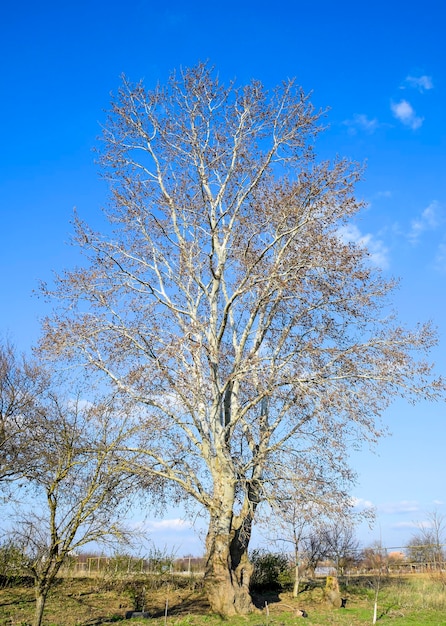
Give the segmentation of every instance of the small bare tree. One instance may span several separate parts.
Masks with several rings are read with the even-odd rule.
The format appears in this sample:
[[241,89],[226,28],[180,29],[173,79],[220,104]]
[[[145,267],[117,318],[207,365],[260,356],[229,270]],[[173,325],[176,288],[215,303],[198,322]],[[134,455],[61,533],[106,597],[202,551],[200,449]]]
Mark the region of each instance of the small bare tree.
[[337,577],[343,576],[347,569],[358,560],[359,552],[359,542],[355,535],[354,525],[351,520],[344,518],[328,524],[321,532],[322,541],[325,546],[325,555],[333,561],[335,566]]
[[105,375],[126,395],[145,408],[139,449],[145,453],[145,462],[133,466],[136,474],[156,476],[172,486],[171,497],[192,499],[208,514],[206,588],[213,611],[226,615],[251,611],[249,541],[259,502],[272,499],[289,466],[300,467],[291,484],[293,493],[301,480],[323,481],[325,471],[345,473],[346,448],[353,441],[376,440],[381,431],[377,418],[399,392],[409,399],[436,397],[444,383],[432,379],[431,366],[418,356],[437,342],[429,324],[410,331],[401,327],[389,313],[388,300],[396,281],[387,281],[370,261],[368,250],[345,239],[345,226],[363,206],[353,195],[362,170],[346,160],[316,162],[313,147],[321,116],[291,79],[268,94],[257,80],[245,86],[223,85],[208,66],[200,64],[150,91],[124,80],[104,130],[105,146],[100,158],[114,195],[106,214],[112,227],[101,235],[78,220],[76,240],[88,257],[85,267],[60,275],[54,290],[46,290],[61,302],[57,315],[46,322],[44,345],[48,352],[79,360]]
[[36,607],[33,626],[40,626],[47,597],[57,575],[70,553],[89,543],[123,538],[124,530],[118,522],[127,509],[133,487],[129,474],[125,472],[117,453],[127,444],[131,429],[125,409],[112,399],[92,404],[78,397],[69,400],[49,390],[27,416],[32,425],[26,444],[22,446],[21,454],[26,458],[26,471],[20,480],[21,506],[17,505],[13,515],[13,529],[10,534],[14,545],[19,546],[26,559],[26,567],[35,580]]
[[[271,503],[272,515],[268,516],[263,522],[268,540],[279,544],[291,546],[293,554],[294,566],[294,580],[293,595],[297,597],[299,588],[300,572],[305,565],[313,572],[319,560],[326,557],[329,550],[328,539],[332,537],[331,528],[344,528],[353,524],[354,517],[351,500],[342,488],[348,481],[342,480],[342,476],[339,472],[331,476],[325,470],[323,479],[319,480],[316,484],[310,480],[307,485],[302,477],[298,492],[292,493],[293,480],[284,481],[278,485],[274,499]],[[299,467],[289,467],[289,476],[294,476],[299,473]],[[330,520],[336,524],[331,525]]]
[[371,546],[363,551],[362,556],[363,563],[370,573],[370,578],[369,582],[374,592],[374,598],[372,624],[376,624],[378,617],[378,607],[379,595],[383,581],[389,574],[389,561],[387,551],[379,540]]
[[440,514],[438,510],[434,510],[427,514],[427,524],[420,525],[420,536],[424,539],[426,543],[431,545],[431,551],[432,557],[431,561],[433,570],[440,570],[444,569],[446,542],[446,519],[444,515]]
[[302,543],[307,536],[314,520],[312,513],[312,506],[307,502],[302,502],[292,499],[285,503],[280,512],[274,519],[274,531],[279,540],[292,546],[294,565],[294,575],[293,596],[297,597],[299,592],[300,576],[300,570],[302,566]]
[[428,513],[426,522],[418,525],[418,531],[411,539],[406,548],[408,559],[413,563],[418,563],[428,569],[433,579],[439,583],[444,589],[446,585],[445,561],[446,547],[446,519],[444,515],[440,514],[438,509]]
[[325,546],[322,535],[317,528],[312,528],[308,534],[303,537],[301,544],[302,553],[304,557],[307,570],[310,574],[311,578],[315,577],[317,567],[325,558]]

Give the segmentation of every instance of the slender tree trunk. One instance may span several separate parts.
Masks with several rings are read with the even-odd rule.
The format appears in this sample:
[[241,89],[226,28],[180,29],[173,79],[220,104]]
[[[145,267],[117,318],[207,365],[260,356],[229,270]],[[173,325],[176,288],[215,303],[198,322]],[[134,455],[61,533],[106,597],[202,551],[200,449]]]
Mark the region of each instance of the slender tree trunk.
[[377,599],[375,598],[373,614],[372,624],[376,624],[377,618]]
[[295,566],[295,578],[293,588],[293,597],[297,598],[298,597],[299,589],[299,567],[297,563]]
[[295,573],[293,589],[293,597],[297,597],[299,592],[299,585],[300,581],[299,574],[299,556],[300,558],[299,549],[300,534],[297,533],[295,525],[293,528],[294,547],[295,569]]
[[47,597],[47,592],[37,589],[36,592],[36,603],[34,617],[33,622],[33,626],[41,626]]
[[375,590],[373,617],[372,624],[376,624],[377,620],[378,599],[380,587],[380,579],[379,577],[376,583]]

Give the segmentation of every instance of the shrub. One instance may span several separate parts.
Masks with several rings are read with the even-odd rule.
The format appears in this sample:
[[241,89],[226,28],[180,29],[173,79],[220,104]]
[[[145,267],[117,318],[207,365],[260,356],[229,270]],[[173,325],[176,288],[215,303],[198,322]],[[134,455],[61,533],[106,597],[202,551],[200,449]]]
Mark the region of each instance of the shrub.
[[254,569],[252,575],[250,585],[252,590],[280,590],[292,584],[292,579],[290,571],[288,559],[286,555],[278,553],[271,553],[261,550],[256,550],[251,553],[250,559]]
[[24,577],[28,573],[26,570],[27,560],[21,549],[17,545],[10,541],[7,541],[0,545],[0,571],[2,575],[1,581],[1,585],[4,586],[9,583],[7,581],[17,580]]

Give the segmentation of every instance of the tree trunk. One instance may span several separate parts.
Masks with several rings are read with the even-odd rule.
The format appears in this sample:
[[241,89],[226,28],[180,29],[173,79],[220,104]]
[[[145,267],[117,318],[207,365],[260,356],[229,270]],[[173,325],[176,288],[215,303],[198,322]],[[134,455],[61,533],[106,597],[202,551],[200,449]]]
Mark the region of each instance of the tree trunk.
[[33,622],[33,626],[41,626],[42,622],[45,605],[47,597],[47,593],[40,590],[36,590],[36,603],[34,617]]
[[252,519],[251,515],[243,517],[233,517],[232,513],[228,515],[221,515],[211,520],[206,542],[207,554],[207,560],[205,574],[205,588],[212,611],[222,616],[227,617],[239,614],[247,614],[255,610],[249,591],[249,586],[252,570],[248,557],[248,546],[251,533]]
[[299,577],[299,552],[298,541],[296,537],[295,537],[294,541],[295,547],[295,573],[293,589],[293,597],[297,598],[298,597],[299,589],[300,578]]
[[295,575],[293,589],[293,597],[297,598],[299,593],[299,586],[300,582],[299,575],[299,565],[296,561],[295,570]]

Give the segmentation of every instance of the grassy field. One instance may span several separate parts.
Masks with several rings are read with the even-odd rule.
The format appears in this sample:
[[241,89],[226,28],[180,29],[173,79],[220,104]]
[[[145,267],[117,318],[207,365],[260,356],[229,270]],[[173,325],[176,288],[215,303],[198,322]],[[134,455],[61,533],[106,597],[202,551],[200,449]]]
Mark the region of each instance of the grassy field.
[[[89,626],[121,623],[136,626],[150,623],[154,626],[222,626],[222,618],[211,614],[200,586],[196,581],[184,580],[181,586],[168,578],[154,588],[149,579],[114,580],[87,578],[59,579],[48,601],[44,618],[44,626]],[[372,623],[374,599],[373,580],[363,578],[351,581],[341,594],[348,599],[346,608],[332,607],[324,596],[323,582],[300,593],[297,599],[292,598],[291,593],[267,594],[255,597],[259,612],[247,617],[230,619],[226,623],[230,626],[295,626],[296,622],[316,626],[360,626]],[[377,624],[393,626],[446,626],[446,591],[442,583],[425,575],[413,575],[406,577],[392,578],[382,582],[378,599]],[[34,606],[33,587],[22,583],[18,585],[8,585],[0,589],[0,626],[24,626],[31,623]],[[150,615],[148,619],[138,618],[126,619],[126,613],[141,609]],[[297,618],[297,609],[304,609],[309,614],[307,618]]]

